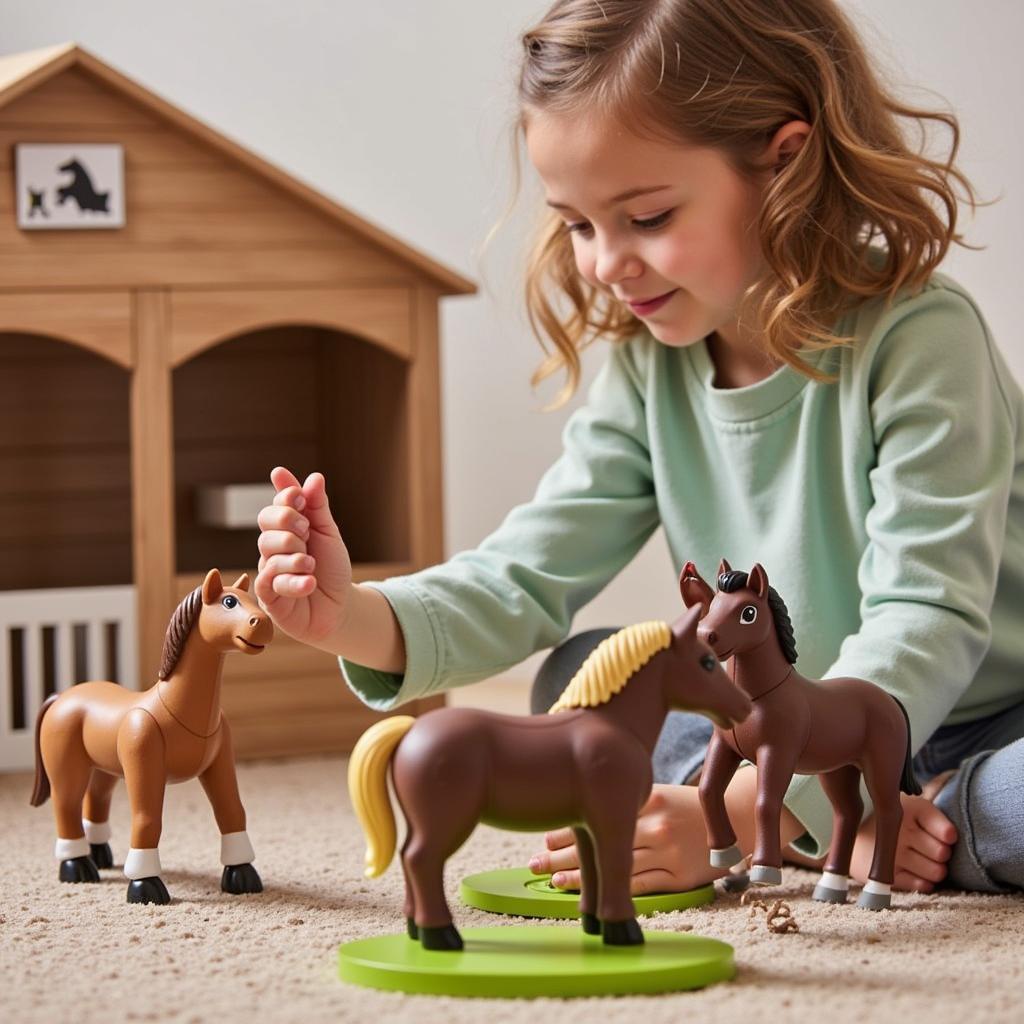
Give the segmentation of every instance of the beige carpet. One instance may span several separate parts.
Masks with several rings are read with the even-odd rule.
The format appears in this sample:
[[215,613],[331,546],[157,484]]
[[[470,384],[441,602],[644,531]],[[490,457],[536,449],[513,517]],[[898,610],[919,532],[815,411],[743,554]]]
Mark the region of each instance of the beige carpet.
[[[361,879],[363,841],[348,804],[340,758],[241,765],[240,781],[265,892],[257,897],[231,897],[219,892],[218,837],[202,791],[196,782],[169,789],[161,854],[173,903],[167,907],[127,906],[121,871],[106,872],[102,885],[62,885],[56,880],[51,808],[30,809],[28,776],[0,776],[0,1020],[51,1024],[132,1021],[212,1022],[435,1021],[536,1022],[542,1012],[561,1024],[592,1024],[597,1019],[658,1023],[814,1020],[834,1024],[850,1021],[1024,1021],[1024,899],[945,893],[931,897],[899,895],[897,910],[879,915],[811,902],[812,875],[788,869],[781,890],[801,928],[798,933],[771,934],[764,916],[723,895],[709,907],[654,918],[644,927],[685,930],[725,940],[736,948],[737,980],[696,992],[665,996],[569,1001],[489,1001],[404,996],[346,986],[335,977],[336,946],[352,938],[402,929],[398,863],[379,881]],[[537,838],[480,828],[449,865],[448,890],[459,924],[493,924],[503,919],[457,906],[457,881],[464,873],[524,863]],[[116,861],[125,853],[127,811],[123,788],[118,788],[113,817]]]

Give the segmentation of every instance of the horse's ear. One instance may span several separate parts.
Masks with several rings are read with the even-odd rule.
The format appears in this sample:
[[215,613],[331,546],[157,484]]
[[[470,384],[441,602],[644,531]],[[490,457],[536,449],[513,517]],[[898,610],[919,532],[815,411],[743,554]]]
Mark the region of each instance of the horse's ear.
[[683,616],[680,625],[680,635],[691,640],[695,640],[699,620],[701,616],[701,606],[698,604],[689,608]]
[[222,579],[218,569],[215,568],[210,570],[207,574],[202,585],[202,599],[204,604],[210,604],[216,601],[224,589]]
[[760,563],[756,563],[750,572],[748,578],[748,587],[756,592],[759,598],[765,598],[768,592],[769,586],[768,580],[766,572]]
[[701,614],[706,615],[714,596],[713,591],[700,575],[692,561],[688,561],[683,568],[679,578],[680,591],[683,603],[688,608],[694,605],[701,605]]
[[720,576],[725,573],[731,572],[732,570],[730,565],[727,560],[723,558],[720,562],[718,570],[718,575]]
[[247,573],[243,573],[232,585],[232,588],[248,592],[250,585],[250,580]]

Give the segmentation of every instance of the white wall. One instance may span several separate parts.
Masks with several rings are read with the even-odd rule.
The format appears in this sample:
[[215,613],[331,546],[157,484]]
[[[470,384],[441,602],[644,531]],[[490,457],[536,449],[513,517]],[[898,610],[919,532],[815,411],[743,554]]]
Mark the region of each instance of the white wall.
[[[447,551],[451,552],[479,541],[514,503],[528,498],[542,470],[556,456],[566,411],[547,415],[527,384],[539,355],[521,312],[521,252],[528,215],[523,205],[480,262],[480,245],[508,197],[508,140],[518,33],[546,9],[547,0],[391,0],[378,4],[340,0],[178,0],[173,4],[151,0],[0,0],[1,47],[8,53],[73,40],[199,118],[437,258],[483,282],[479,296],[446,301],[442,320]],[[969,237],[986,251],[954,253],[947,268],[975,292],[1019,377],[1024,377],[1024,338],[1017,326],[1017,276],[1024,265],[1024,201],[1020,181],[1024,150],[1016,119],[1024,87],[1019,41],[1024,33],[1024,8],[1015,0],[844,0],[855,16],[867,18],[865,33],[898,82],[923,84],[945,97],[963,119],[962,165],[987,197],[1004,196],[996,207],[980,211]],[[637,562],[580,616],[577,626],[621,622],[671,613],[678,598],[663,542],[657,537]]]

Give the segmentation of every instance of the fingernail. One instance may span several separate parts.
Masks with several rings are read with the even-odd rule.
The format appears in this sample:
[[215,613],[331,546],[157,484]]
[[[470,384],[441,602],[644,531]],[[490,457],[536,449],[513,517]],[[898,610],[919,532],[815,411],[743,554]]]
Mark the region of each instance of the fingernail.
[[530,859],[528,866],[531,871],[538,874],[541,870],[541,859],[536,856]]
[[302,511],[305,507],[306,502],[305,501],[304,496],[300,495],[296,498],[294,506],[297,511]]
[[552,886],[561,887],[566,883],[566,876],[561,871],[553,875],[551,879]]

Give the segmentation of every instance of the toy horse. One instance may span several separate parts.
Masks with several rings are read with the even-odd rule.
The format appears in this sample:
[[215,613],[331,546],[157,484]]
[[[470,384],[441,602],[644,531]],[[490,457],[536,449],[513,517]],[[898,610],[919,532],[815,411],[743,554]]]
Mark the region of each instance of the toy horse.
[[57,828],[56,855],[60,862],[59,877],[62,882],[99,882],[98,867],[111,867],[109,812],[111,793],[119,775],[125,778],[131,809],[131,848],[125,860],[129,903],[167,903],[171,900],[162,879],[158,850],[165,784],[198,777],[209,799],[221,834],[222,890],[233,894],[262,892],[237,785],[230,731],[219,705],[220,677],[224,654],[233,650],[258,655],[273,638],[273,622],[249,595],[247,574],[226,588],[216,568],[178,605],[167,630],[157,684],[141,693],[104,681],[84,682],[46,700],[39,712],[36,727],[36,779],[31,804],[39,807],[52,793]]
[[718,593],[714,593],[690,562],[684,568],[680,584],[684,602],[704,613],[698,634],[724,662],[733,680],[752,700],[753,712],[740,727],[714,729],[699,787],[713,866],[727,869],[742,859],[723,799],[728,784],[744,757],[757,765],[756,843],[749,880],[756,884],[779,884],[782,864],[780,821],[783,797],[794,773],[817,774],[834,810],[834,831],[824,872],[814,891],[815,900],[845,903],[852,850],[864,807],[858,786],[862,773],[874,805],[877,824],[873,862],[857,905],[876,911],[890,907],[896,848],[902,817],[899,792],[920,793],[912,770],[909,720],[901,703],[881,688],[864,680],[844,677],[811,682],[794,670],[797,657],[788,611],[759,563],[748,573],[733,571],[724,559],[719,566]]
[[372,726],[358,741],[349,765],[349,789],[368,840],[367,877],[383,873],[395,850],[395,822],[385,782],[389,763],[395,792],[407,822],[407,836],[401,852],[405,883],[404,911],[409,935],[428,949],[462,949],[443,891],[443,866],[480,821],[502,828],[529,831],[572,825],[580,857],[582,928],[614,946],[643,943],[630,894],[633,840],[638,813],[652,790],[651,754],[669,709],[698,710],[727,728],[747,717],[751,703],[730,681],[710,649],[697,639],[698,608],[673,623],[656,622],[633,625],[604,640],[591,654],[547,716],[512,716],[465,708],[442,708],[418,718],[395,716]]

